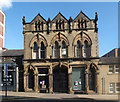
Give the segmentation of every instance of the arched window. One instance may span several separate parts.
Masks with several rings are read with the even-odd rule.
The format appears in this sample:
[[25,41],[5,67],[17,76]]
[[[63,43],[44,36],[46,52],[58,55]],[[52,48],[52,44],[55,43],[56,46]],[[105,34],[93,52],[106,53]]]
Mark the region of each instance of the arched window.
[[88,70],[89,74],[88,72],[89,80],[89,90],[91,90],[95,91],[95,68],[94,67],[90,67],[89,72]]
[[34,50],[34,52],[38,51],[38,47],[36,42],[34,42],[33,52]]
[[57,41],[55,41],[54,50],[54,56],[55,58],[59,58],[60,56],[60,52],[59,45]]
[[35,59],[39,58],[38,53],[38,47],[36,42],[34,42],[33,51],[33,59]]
[[63,40],[62,45],[62,49],[61,53],[63,58],[67,57],[68,54],[67,55],[67,51],[68,53],[67,48],[66,44]]
[[91,47],[89,46],[87,41],[85,39],[83,47],[83,57],[90,57],[91,55]]
[[77,47],[76,51],[77,49],[76,53],[78,58],[81,57],[82,57],[82,47],[79,40],[77,42]]
[[45,46],[43,42],[41,42],[41,46],[40,53],[41,59],[44,59],[46,55]]

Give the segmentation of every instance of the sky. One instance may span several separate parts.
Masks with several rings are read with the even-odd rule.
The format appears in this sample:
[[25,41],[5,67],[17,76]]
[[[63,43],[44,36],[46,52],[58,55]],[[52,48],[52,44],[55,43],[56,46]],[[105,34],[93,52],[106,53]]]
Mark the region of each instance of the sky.
[[12,3],[5,7],[1,7],[4,12],[6,16],[5,29],[5,48],[10,49],[24,49],[24,37],[22,33],[23,31],[22,19],[24,15],[25,16],[26,22],[31,22],[34,18],[39,12],[47,21],[50,16],[51,21],[60,11],[68,20],[70,16],[74,19],[80,12],[82,10],[90,19],[94,19],[95,17],[95,12],[99,13],[98,14],[98,25],[99,43],[99,56],[101,56],[113,49],[118,47],[118,3],[116,2],[12,2]]

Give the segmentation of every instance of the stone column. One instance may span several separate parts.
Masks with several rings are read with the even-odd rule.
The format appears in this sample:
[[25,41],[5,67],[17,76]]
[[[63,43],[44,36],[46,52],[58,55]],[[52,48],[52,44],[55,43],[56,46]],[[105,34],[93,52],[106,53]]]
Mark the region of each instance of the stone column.
[[52,64],[49,69],[49,92],[52,93],[53,93],[53,77],[52,68]]
[[95,85],[96,88],[95,89],[96,93],[99,93],[99,72],[94,73],[96,74],[96,87]]
[[85,83],[86,93],[90,92],[89,91],[89,85],[88,80],[89,82],[88,77],[88,71],[86,69],[85,74]]
[[26,74],[24,74],[24,90],[27,91],[28,89],[28,75]]
[[38,74],[35,74],[34,77],[34,89],[37,93],[38,91]]
[[68,67],[68,83],[69,93],[72,93],[70,94],[74,93],[72,90],[72,67]]

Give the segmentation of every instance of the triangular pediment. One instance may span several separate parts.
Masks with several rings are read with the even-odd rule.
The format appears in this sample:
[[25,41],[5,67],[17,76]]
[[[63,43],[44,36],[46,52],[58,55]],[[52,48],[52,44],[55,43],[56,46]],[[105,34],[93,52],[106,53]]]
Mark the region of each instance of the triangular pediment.
[[65,22],[69,21],[59,12],[57,16],[52,20],[52,22],[56,22],[58,20],[64,20]]
[[40,14],[40,13],[30,22],[33,23],[40,20],[42,22],[46,23],[46,21]]
[[89,21],[92,19],[89,18],[81,11],[73,21],[75,21],[73,22],[77,21],[81,19]]

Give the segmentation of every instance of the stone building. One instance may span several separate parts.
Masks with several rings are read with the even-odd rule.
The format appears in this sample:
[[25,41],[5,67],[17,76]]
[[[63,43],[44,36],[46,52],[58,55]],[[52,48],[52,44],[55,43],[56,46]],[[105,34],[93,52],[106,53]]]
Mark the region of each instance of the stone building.
[[59,12],[57,16],[56,15],[52,21],[49,17],[46,21],[40,14],[40,13],[30,22],[26,22],[24,16],[23,19],[23,23],[24,45],[24,90],[26,91],[45,92],[54,93],[52,92],[69,93],[99,93],[99,73],[100,69],[98,65],[99,60],[98,33],[98,16],[96,12],[95,14],[95,18],[91,19],[88,17],[81,11],[73,20],[71,17],[67,19]]
[[119,77],[120,73],[120,62],[119,64],[120,59],[119,59],[120,57],[118,56],[119,54],[119,48],[116,48],[112,50],[107,53],[101,57],[99,61],[100,73],[100,83],[99,81],[100,89],[100,93],[105,94],[115,94],[120,93],[120,81]]

